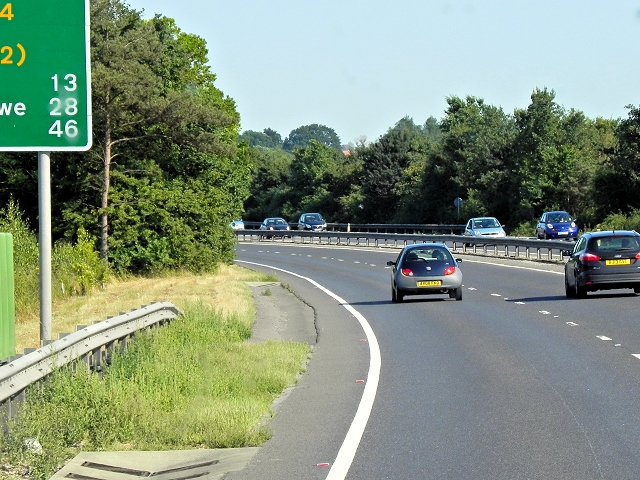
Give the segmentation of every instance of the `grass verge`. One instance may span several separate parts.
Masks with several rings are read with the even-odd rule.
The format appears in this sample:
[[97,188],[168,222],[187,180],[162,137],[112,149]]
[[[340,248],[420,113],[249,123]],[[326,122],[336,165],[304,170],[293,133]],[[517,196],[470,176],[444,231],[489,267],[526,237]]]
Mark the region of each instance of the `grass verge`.
[[[50,377],[45,384],[31,389],[26,396],[29,400],[9,427],[9,435],[0,438],[3,469],[18,478],[46,479],[80,451],[147,450],[242,447],[259,445],[269,437],[269,431],[260,421],[283,390],[295,382],[309,352],[309,346],[303,343],[271,341],[259,344],[248,343],[256,308],[245,281],[271,281],[275,280],[235,266],[228,266],[211,276],[185,276],[149,280],[137,279],[135,288],[130,282],[115,283],[98,294],[83,298],[83,305],[76,305],[77,297],[67,301],[81,312],[101,313],[106,306],[126,310],[136,308],[129,303],[147,297],[174,302],[186,315],[172,322],[168,327],[151,331],[136,338],[124,355],[116,357],[102,377],[66,369]],[[58,316],[70,307],[66,302],[56,306]],[[42,449],[33,448],[35,439]]]

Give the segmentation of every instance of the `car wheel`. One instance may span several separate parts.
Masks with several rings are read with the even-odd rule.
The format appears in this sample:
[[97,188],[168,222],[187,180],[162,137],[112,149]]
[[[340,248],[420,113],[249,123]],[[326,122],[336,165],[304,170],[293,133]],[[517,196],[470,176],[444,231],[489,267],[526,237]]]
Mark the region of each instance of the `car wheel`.
[[402,303],[404,299],[404,293],[399,288],[398,290],[397,285],[394,289],[396,299],[396,303]]
[[398,302],[396,294],[396,291],[394,287],[392,285],[391,295],[391,299],[393,303],[397,303]]
[[582,299],[586,298],[587,296],[587,292],[586,287],[580,287],[576,277],[575,288],[575,298]]
[[462,287],[458,287],[460,288],[453,289],[449,291],[449,295],[451,299],[455,298],[456,301],[461,301],[462,299]]
[[575,298],[575,294],[576,294],[575,290],[570,287],[568,283],[567,277],[565,275],[565,293],[567,298]]
[[543,238],[544,240],[548,240],[549,239],[549,235],[545,232],[543,234]]

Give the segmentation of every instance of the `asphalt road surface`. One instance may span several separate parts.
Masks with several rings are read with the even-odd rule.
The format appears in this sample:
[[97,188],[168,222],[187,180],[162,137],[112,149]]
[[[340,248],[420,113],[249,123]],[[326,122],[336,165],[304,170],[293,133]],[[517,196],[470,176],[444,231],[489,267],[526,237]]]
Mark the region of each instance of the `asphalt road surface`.
[[[308,479],[560,479],[640,479],[640,298],[628,290],[590,293],[586,300],[565,299],[561,265],[500,261],[468,256],[461,265],[464,276],[463,301],[457,302],[445,296],[407,297],[404,304],[391,303],[390,271],[385,262],[396,258],[397,251],[290,245],[265,242],[237,245],[237,263],[257,270],[274,272],[315,310],[319,337],[309,370],[274,418],[274,436],[244,471],[229,475],[229,479],[255,478]],[[361,412],[365,388],[373,383],[376,389],[361,435],[352,435],[353,419]],[[372,343],[380,350],[379,378],[371,378]],[[367,337],[366,326],[370,327],[373,337]]]

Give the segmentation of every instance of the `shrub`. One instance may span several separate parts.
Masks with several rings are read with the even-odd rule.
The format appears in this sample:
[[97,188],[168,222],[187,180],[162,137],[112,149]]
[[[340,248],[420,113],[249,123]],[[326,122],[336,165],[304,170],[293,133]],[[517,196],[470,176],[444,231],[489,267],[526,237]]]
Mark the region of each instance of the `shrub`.
[[603,230],[631,230],[640,231],[640,209],[633,209],[627,216],[621,213],[609,214],[600,224],[596,226],[596,229]]
[[[0,209],[0,232],[13,234],[13,245],[16,318],[20,320],[37,314],[39,307],[40,291],[38,238],[30,229],[16,203],[11,201],[5,209]],[[84,295],[92,288],[102,286],[109,278],[109,269],[100,259],[95,247],[95,243],[83,228],[78,230],[77,241],[74,245],[64,242],[56,243],[52,250],[52,299],[59,299],[74,295]]]

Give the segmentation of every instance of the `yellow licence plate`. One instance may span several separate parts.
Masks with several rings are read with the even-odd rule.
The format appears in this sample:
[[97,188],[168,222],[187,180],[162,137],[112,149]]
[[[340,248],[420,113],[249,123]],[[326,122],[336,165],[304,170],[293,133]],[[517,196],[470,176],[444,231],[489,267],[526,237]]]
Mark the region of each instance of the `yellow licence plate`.
[[609,266],[624,265],[630,265],[631,261],[630,259],[614,259],[612,260],[607,260],[605,261],[605,265]]
[[439,280],[435,280],[433,281],[418,281],[417,284],[418,287],[441,286],[441,281]]

